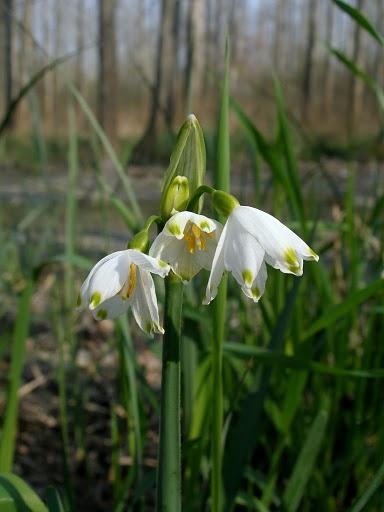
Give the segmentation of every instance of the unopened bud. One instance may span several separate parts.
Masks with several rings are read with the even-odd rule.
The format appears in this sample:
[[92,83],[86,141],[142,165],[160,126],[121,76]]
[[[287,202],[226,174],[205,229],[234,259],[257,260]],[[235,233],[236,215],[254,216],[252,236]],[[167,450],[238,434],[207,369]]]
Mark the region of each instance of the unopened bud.
[[[169,197],[172,196],[173,192],[168,193],[170,188],[176,184],[175,180],[179,177],[187,178],[189,193],[192,196],[198,187],[203,185],[206,167],[206,155],[204,139],[202,130],[195,116],[190,114],[180,129],[177,138],[175,146],[170,158],[170,164],[165,174],[162,189],[161,204],[160,208],[163,221],[166,221],[170,214],[169,204],[166,208],[165,203],[169,201]],[[200,210],[202,205],[202,201],[200,201],[197,209]],[[178,210],[182,209],[179,205],[178,209],[175,204],[173,207]]]
[[188,203],[189,197],[189,182],[187,177],[183,176],[176,176],[171,183],[163,195],[161,203],[161,216],[164,222],[172,215],[174,210],[181,211],[185,210]]
[[148,229],[144,229],[140,231],[129,241],[128,246],[129,249],[135,249],[141,252],[146,253],[148,249],[149,245],[149,238]]
[[218,213],[226,217],[230,215],[234,208],[239,207],[239,201],[232,195],[225,192],[218,190],[216,190],[211,194],[213,207],[215,208]]

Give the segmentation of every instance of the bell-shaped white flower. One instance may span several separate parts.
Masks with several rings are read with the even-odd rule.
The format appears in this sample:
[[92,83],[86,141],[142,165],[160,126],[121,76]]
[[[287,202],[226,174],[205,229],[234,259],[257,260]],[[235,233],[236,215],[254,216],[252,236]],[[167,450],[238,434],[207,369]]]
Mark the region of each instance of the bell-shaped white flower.
[[303,270],[303,260],[313,260],[318,261],[318,257],[310,247],[298,236],[274,217],[263,211],[250,207],[237,205],[233,208],[224,227],[213,259],[212,268],[207,287],[204,303],[208,304],[216,295],[224,270],[229,270],[242,288],[245,295],[257,302],[263,294],[267,277],[266,263],[285,273],[291,273],[301,277]]
[[105,257],[94,266],[85,280],[81,288],[78,301],[78,306],[88,306],[95,319],[101,320],[106,318],[113,319],[124,313],[131,306],[135,320],[143,331],[150,335],[164,332],[160,324],[155,289],[151,273],[157,274],[164,278],[169,272],[171,268],[164,262],[147,255],[135,249],[129,249],[115,252]]
[[175,274],[181,277],[183,281],[188,281],[203,268],[210,270],[212,265],[213,258],[222,229],[222,225],[216,221],[202,215],[187,211],[183,211],[175,214],[167,221],[162,232],[157,237],[154,241],[150,249],[149,254],[154,257],[160,258],[170,265]]

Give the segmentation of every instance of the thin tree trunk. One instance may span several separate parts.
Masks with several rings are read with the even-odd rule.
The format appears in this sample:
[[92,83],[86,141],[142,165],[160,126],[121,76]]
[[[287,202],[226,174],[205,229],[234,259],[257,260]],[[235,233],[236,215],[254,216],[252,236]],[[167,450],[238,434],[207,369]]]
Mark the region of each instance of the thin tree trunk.
[[178,74],[178,50],[180,42],[180,14],[181,0],[173,0],[173,21],[170,42],[170,68],[167,78],[166,120],[167,124],[172,130],[176,107],[177,82]]
[[[58,70],[53,70],[52,75],[52,82],[50,94],[51,100],[51,106],[49,115],[51,123],[51,130],[57,133],[57,129],[60,124],[60,112],[59,91]],[[54,27],[53,50],[54,58],[58,58],[61,51],[62,41],[61,42],[62,36],[62,15],[61,2],[60,0],[56,0],[54,16]]]
[[158,121],[158,116],[162,102],[162,97],[164,89],[164,77],[168,76],[165,69],[169,64],[170,59],[167,56],[167,51],[173,46],[169,44],[169,36],[171,31],[173,18],[173,12],[172,8],[174,0],[161,0],[161,11],[160,22],[157,45],[157,51],[155,57],[155,71],[151,97],[150,110],[145,130],[143,135],[135,149],[135,155],[139,158],[152,158],[154,150],[154,143],[157,137]]
[[[360,79],[356,77],[353,73],[349,73],[349,78],[348,90],[347,99],[348,99],[347,106],[347,129],[350,136],[353,134],[355,126],[355,122],[358,109],[358,105],[362,92]],[[360,67],[361,63],[361,30],[359,24],[355,23],[353,35],[353,42],[352,59],[356,65]],[[358,10],[363,10],[364,0],[357,0],[357,4],[356,6]]]
[[312,97],[313,66],[313,58],[316,34],[316,0],[310,0],[308,7],[307,30],[307,43],[305,51],[305,56],[302,87],[303,101],[302,106],[303,118],[307,120],[308,119],[309,109]]
[[280,74],[281,70],[282,44],[283,40],[284,27],[285,21],[285,8],[284,10],[285,5],[284,0],[276,0],[275,24],[275,28],[273,42],[273,60],[274,68],[277,74]]
[[75,81],[78,89],[82,93],[84,84],[83,67],[83,55],[84,41],[85,19],[85,5],[84,0],[78,0],[77,3],[76,33],[77,43],[77,47],[78,55],[76,56],[75,71]]
[[1,31],[3,35],[0,45],[0,49],[3,53],[1,72],[4,77],[3,87],[4,93],[4,112],[8,109],[12,99],[13,77],[12,45],[12,30],[13,32],[12,13],[13,4],[12,0],[2,0],[0,4],[1,5],[1,9],[0,13],[2,22],[2,29]]
[[196,95],[201,89],[203,70],[203,56],[204,52],[203,45],[204,38],[202,21],[204,17],[202,0],[189,0],[189,6],[187,26],[187,61],[185,71],[185,84],[184,91],[187,102],[187,112],[191,112],[194,108]]
[[[323,75],[323,105],[326,111],[329,112],[332,106],[333,88],[333,78],[331,66],[331,56],[329,51],[326,51],[324,64]],[[334,7],[331,1],[327,4],[326,25],[326,43],[332,46],[333,29],[334,13]]]
[[115,15],[117,4],[117,0],[99,0],[98,5],[98,26],[99,34],[98,75],[97,108],[99,122],[104,129],[108,137],[114,140],[117,134],[117,70],[115,36]]

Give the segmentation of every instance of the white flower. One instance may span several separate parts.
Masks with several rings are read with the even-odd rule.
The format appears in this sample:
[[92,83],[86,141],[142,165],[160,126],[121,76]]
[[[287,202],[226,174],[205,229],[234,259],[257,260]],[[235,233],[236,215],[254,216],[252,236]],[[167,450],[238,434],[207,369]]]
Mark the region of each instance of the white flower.
[[165,332],[160,325],[157,302],[153,280],[150,273],[154,273],[164,277],[170,272],[170,266],[135,249],[128,249],[115,252],[105,257],[94,266],[85,280],[81,288],[78,301],[78,307],[88,305],[95,319],[101,320],[107,318],[113,319],[126,312],[130,305],[136,321],[142,330],[151,336],[155,332],[161,333]]
[[222,228],[221,224],[205,216],[187,211],[183,211],[175,214],[167,221],[162,232],[157,237],[154,241],[150,249],[149,254],[169,263],[174,273],[180,276],[184,281],[188,281],[203,268],[210,270],[217,244]]
[[216,294],[224,270],[230,271],[241,287],[246,296],[257,302],[263,294],[267,277],[266,263],[285,273],[291,273],[301,277],[303,270],[303,260],[313,260],[318,261],[318,257],[310,247],[292,231],[274,217],[260,210],[245,206],[236,206],[230,214],[222,232],[213,260],[211,272],[206,291],[205,304],[209,304]]

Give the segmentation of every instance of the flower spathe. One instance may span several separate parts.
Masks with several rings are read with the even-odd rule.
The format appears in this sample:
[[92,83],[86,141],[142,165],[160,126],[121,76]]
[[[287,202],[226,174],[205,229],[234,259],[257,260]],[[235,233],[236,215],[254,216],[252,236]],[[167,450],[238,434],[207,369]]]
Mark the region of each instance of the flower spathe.
[[222,229],[222,225],[220,223],[202,215],[187,211],[175,213],[166,223],[163,230],[154,241],[150,249],[149,254],[154,257],[160,258],[169,264],[174,272],[185,282],[190,280],[194,276],[203,268],[210,270],[212,265],[213,258]]
[[216,294],[224,270],[230,271],[241,287],[246,296],[257,302],[264,292],[267,275],[266,263],[283,272],[301,276],[303,272],[303,260],[311,260],[318,261],[318,257],[314,252],[304,241],[272,215],[252,207],[238,205],[234,207],[227,220],[217,246],[206,291],[205,304],[209,304]]
[[129,249],[115,252],[101,259],[92,269],[82,285],[79,296],[79,306],[88,306],[95,319],[101,320],[106,318],[113,319],[124,313],[131,307],[136,321],[142,330],[149,335],[164,332],[160,324],[155,289],[151,273],[157,274],[164,278],[169,272],[171,268],[165,263],[134,249]]

